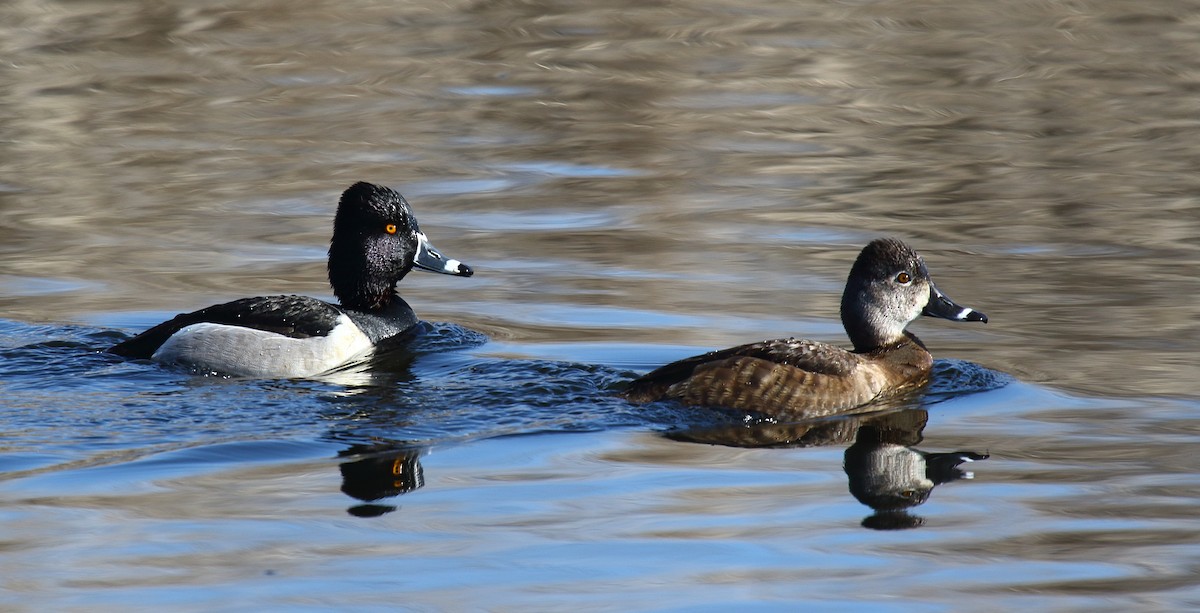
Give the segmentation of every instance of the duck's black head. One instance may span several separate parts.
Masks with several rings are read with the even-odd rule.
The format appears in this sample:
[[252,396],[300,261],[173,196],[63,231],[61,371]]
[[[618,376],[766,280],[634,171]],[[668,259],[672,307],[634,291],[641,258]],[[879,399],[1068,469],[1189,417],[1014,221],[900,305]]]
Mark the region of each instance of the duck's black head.
[[881,238],[871,242],[861,251],[850,272],[841,303],[841,317],[847,332],[857,351],[869,351],[901,340],[908,324],[924,314],[959,321],[988,321],[983,313],[956,304],[935,286],[921,256],[904,242],[890,238]]
[[396,285],[414,266],[429,271],[460,276],[471,276],[473,272],[470,267],[456,260],[445,258],[430,243],[421,231],[408,203],[399,193],[387,187],[360,182],[347,189],[342,195],[335,218],[333,236],[330,243],[328,264],[329,280],[335,294],[342,305],[356,310],[373,311],[387,307],[396,295]]

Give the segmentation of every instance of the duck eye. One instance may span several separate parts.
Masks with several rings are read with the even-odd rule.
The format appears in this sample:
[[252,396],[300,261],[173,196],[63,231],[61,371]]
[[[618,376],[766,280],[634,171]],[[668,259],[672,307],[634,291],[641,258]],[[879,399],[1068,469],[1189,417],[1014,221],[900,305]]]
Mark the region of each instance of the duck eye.
[[895,278],[896,282],[906,286],[912,279],[910,274],[906,272],[900,272]]
[[384,229],[386,233],[391,234],[395,234],[397,231],[397,226],[394,224],[387,224]]

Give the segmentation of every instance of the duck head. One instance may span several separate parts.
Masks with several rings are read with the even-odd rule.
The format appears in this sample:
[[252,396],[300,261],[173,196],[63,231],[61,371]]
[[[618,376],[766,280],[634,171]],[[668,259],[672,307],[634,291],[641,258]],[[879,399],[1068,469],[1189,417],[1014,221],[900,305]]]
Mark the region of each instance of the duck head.
[[473,274],[472,269],[460,261],[443,256],[421,231],[408,203],[401,194],[387,187],[360,182],[350,187],[342,194],[335,217],[333,234],[329,250],[328,270],[330,283],[339,301],[348,308],[371,311],[388,307],[396,295],[396,285],[413,268],[445,274],[468,277]]
[[856,351],[865,352],[899,342],[905,335],[905,328],[922,314],[957,321],[974,321],[987,322],[986,315],[971,308],[958,305],[935,286],[921,256],[913,249],[897,239],[882,238],[873,241],[863,248],[851,269],[841,302],[841,318]]

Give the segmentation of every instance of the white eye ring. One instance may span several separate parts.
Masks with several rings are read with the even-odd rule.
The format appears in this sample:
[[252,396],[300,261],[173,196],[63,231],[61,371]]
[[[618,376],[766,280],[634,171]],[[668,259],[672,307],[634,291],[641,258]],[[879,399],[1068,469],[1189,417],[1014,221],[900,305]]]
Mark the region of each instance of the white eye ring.
[[902,271],[895,276],[895,281],[900,284],[905,286],[909,285],[912,281],[912,276],[908,272]]

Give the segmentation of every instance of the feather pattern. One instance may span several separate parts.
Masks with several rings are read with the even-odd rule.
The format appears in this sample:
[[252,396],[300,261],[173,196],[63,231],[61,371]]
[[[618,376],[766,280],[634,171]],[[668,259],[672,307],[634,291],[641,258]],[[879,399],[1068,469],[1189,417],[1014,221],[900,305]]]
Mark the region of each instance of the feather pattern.
[[809,340],[785,339],[765,341],[712,352],[666,365],[634,381],[623,393],[626,398],[637,403],[671,398],[689,405],[721,407],[798,418],[818,417],[845,411],[922,384],[932,364],[932,359],[914,336],[909,335],[904,341],[879,351],[862,354]]

